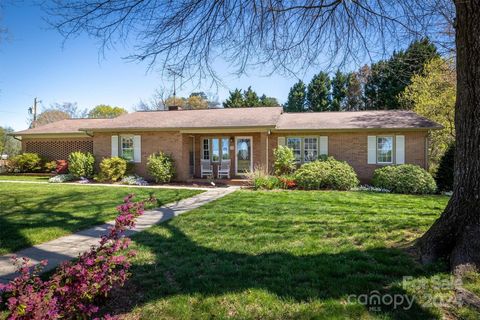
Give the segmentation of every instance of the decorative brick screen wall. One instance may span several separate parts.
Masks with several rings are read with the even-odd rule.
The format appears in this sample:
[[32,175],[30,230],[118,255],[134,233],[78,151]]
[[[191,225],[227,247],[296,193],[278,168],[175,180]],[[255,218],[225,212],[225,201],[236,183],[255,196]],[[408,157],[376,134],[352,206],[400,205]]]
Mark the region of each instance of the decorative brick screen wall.
[[37,153],[41,156],[48,160],[59,160],[68,159],[70,153],[77,151],[93,153],[93,140],[82,140],[78,139],[66,140],[62,140],[37,140],[25,141],[25,146],[24,151],[27,152]]

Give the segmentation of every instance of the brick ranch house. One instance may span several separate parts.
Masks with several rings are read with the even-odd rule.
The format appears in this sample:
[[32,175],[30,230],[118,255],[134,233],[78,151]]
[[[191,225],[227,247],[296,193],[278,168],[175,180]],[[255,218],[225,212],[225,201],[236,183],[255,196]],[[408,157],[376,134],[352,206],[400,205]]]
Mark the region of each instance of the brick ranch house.
[[23,152],[35,152],[50,160],[66,159],[72,151],[92,152],[98,161],[105,157],[120,156],[134,162],[136,174],[149,177],[146,171],[147,156],[160,150],[174,157],[177,173],[176,180],[185,181],[200,177],[200,164],[202,159],[211,162],[215,172],[221,159],[231,159],[230,177],[240,177],[247,171],[259,165],[271,170],[273,166],[273,150],[279,145],[286,145],[292,148],[299,164],[310,161],[321,155],[328,155],[348,162],[354,168],[362,182],[368,182],[376,168],[384,165],[410,163],[428,169],[428,130],[442,129],[440,125],[410,111],[384,111],[285,113],[280,107],[256,108],[214,109],[135,112],[112,119],[68,119],[14,133],[22,142]]

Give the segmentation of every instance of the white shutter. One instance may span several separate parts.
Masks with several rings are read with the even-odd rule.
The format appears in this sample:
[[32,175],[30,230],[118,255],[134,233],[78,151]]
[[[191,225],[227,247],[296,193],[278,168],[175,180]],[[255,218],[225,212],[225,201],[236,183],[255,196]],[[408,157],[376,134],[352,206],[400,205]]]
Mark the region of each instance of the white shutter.
[[119,145],[119,137],[116,135],[112,135],[111,138],[111,157],[118,157]]
[[396,159],[395,163],[398,164],[404,164],[405,162],[405,136],[403,135],[397,135],[395,144],[396,146],[395,155],[396,153],[395,159]]
[[376,136],[368,136],[368,159],[367,163],[370,164],[376,164],[376,147],[377,141]]
[[134,162],[136,163],[140,163],[141,161],[141,136],[139,135],[135,135],[133,139],[134,157]]
[[328,155],[328,136],[320,136],[319,139],[320,146],[319,147],[319,155]]
[[285,137],[278,137],[278,146],[285,146],[286,144],[286,142]]

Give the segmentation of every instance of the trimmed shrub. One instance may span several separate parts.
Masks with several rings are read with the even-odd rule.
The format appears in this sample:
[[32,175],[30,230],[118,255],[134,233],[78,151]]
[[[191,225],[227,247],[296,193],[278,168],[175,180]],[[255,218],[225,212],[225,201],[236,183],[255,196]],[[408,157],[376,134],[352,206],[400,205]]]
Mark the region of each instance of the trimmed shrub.
[[280,175],[289,174],[293,172],[296,168],[295,156],[292,149],[288,147],[284,146],[278,146],[274,151],[274,171],[276,175]]
[[454,171],[454,166],[455,144],[451,144],[440,160],[439,166],[436,174],[436,178],[435,178],[439,191],[453,191]]
[[56,161],[49,161],[44,164],[44,171],[48,173],[54,172],[56,168],[57,164]]
[[113,157],[109,158],[105,158],[101,161],[100,165],[100,169],[99,176],[96,178],[100,181],[110,181],[114,182],[119,180],[125,175],[127,167],[127,161],[121,158],[117,157]]
[[174,161],[172,157],[162,152],[158,152],[149,156],[147,162],[147,168],[148,172],[154,179],[158,183],[167,183],[171,181],[174,177],[175,173]]
[[387,189],[394,193],[411,194],[428,194],[436,192],[437,187],[434,179],[427,171],[416,165],[406,164],[398,165],[388,166],[376,169],[373,176],[372,183],[373,186],[378,188]]
[[69,155],[69,161],[68,159],[69,167],[69,172],[78,178],[82,177],[87,178],[91,178],[94,173],[94,165],[95,161],[94,156],[90,153],[74,152]]
[[9,160],[8,165],[8,169],[10,172],[23,173],[29,173],[42,171],[43,165],[42,167],[42,162],[43,162],[41,158],[38,154],[34,153],[24,153],[14,157]]
[[303,164],[295,173],[295,181],[300,188],[310,190],[326,189],[343,190],[349,190],[357,186],[360,183],[353,168],[347,162],[335,160],[332,156],[323,161],[321,160]]

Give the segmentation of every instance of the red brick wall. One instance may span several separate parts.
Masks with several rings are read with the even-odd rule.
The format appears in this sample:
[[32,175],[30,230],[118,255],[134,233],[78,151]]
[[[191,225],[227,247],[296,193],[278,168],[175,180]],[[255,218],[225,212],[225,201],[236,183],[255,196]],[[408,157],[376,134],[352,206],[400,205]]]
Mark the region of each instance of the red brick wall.
[[[184,180],[188,178],[188,158],[184,159],[183,146],[183,135],[178,132],[133,132],[131,133],[121,133],[127,135],[129,134],[141,136],[141,162],[134,164],[136,173],[144,177],[150,178],[147,173],[147,158],[152,154],[161,151],[171,155],[175,161],[177,175],[176,180]],[[111,135],[122,135],[115,133],[95,133],[93,140],[93,153],[98,163],[104,158],[111,156]]]
[[[339,160],[347,161],[354,169],[357,173],[362,183],[367,183],[371,179],[374,170],[383,165],[371,164],[367,164],[367,158],[368,154],[367,141],[369,135],[405,135],[405,163],[415,164],[427,169],[428,164],[425,155],[427,131],[409,131],[407,132],[367,132],[363,133],[355,132],[338,132],[334,133],[316,132],[310,132],[304,135],[328,136],[328,154]],[[298,133],[274,133],[269,136],[269,169],[273,168],[273,149],[277,147],[278,137],[297,136],[302,136],[302,134]]]

